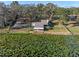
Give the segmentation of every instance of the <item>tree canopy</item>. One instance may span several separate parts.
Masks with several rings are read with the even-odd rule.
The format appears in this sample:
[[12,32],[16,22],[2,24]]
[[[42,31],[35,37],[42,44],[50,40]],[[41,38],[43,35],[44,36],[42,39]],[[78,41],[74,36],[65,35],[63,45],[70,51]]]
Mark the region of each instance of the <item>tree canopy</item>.
[[[59,7],[56,5],[52,3],[47,3],[46,5],[41,3],[39,3],[35,5],[34,3],[34,5],[28,4],[30,5],[24,4],[26,5],[21,4],[17,1],[11,1],[13,2],[9,5],[8,6],[1,2],[0,3],[0,17],[1,17],[5,18],[3,20],[6,22],[4,23],[10,22],[7,20],[14,21],[14,20],[17,21],[17,19],[22,18],[29,18],[30,21],[40,21],[42,19],[47,19],[52,20],[53,19],[54,20],[53,16],[56,15],[54,16],[59,15],[60,19],[61,20],[65,20],[66,22],[67,18],[67,15],[78,15],[79,13],[79,8],[73,8],[75,7],[67,8]],[[1,16],[2,13],[3,16]]]

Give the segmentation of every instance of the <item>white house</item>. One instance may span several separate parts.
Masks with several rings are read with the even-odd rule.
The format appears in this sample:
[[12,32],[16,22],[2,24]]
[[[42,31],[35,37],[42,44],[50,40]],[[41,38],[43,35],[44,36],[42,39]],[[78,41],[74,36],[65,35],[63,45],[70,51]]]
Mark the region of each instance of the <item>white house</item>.
[[43,31],[44,29],[44,25],[48,25],[48,20],[41,20],[41,22],[32,22],[32,26],[33,26],[35,31]]

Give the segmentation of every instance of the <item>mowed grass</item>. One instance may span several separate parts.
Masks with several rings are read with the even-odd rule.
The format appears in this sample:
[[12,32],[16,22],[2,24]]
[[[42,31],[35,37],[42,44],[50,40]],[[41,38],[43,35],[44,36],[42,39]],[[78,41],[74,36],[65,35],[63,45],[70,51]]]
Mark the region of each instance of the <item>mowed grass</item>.
[[[13,57],[11,56],[24,57],[26,56],[31,57],[46,57],[47,56],[51,57],[55,56],[53,57],[58,56],[63,56],[61,57],[65,56],[63,57],[69,56],[69,52],[72,51],[70,49],[72,48],[69,48],[67,43],[69,43],[65,41],[67,40],[69,36],[59,35],[55,35],[41,34],[42,35],[36,34],[38,35],[34,34],[27,34],[19,33],[15,34],[17,33],[13,34],[9,33],[10,34],[6,33],[4,34],[0,34],[0,56],[9,56]],[[75,36],[75,40],[79,41],[79,36]]]
[[55,25],[52,30],[54,32],[62,32],[65,33],[63,32],[68,33],[68,30],[63,26],[65,25]]
[[76,27],[69,27],[69,30],[73,33],[79,33],[79,26],[74,26]]
[[55,26],[53,30],[55,32],[67,32],[65,28],[61,26]]

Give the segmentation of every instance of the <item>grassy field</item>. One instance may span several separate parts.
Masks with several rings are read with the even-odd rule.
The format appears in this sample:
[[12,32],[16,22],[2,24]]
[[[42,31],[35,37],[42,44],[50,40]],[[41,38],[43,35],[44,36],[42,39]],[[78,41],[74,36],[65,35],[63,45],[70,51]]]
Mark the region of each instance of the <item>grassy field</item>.
[[74,26],[76,27],[69,27],[69,29],[72,33],[76,34],[74,33],[78,33],[79,35],[79,26]]
[[[9,33],[10,34],[6,33],[4,34],[0,34],[0,56],[19,56],[17,57],[21,56],[19,57],[23,56],[21,57],[26,56],[31,56],[31,57],[35,56],[36,58],[36,56],[40,57],[41,56],[42,57],[47,56],[51,57],[52,56],[63,56],[61,57],[65,56],[63,57],[70,56],[71,56],[71,55],[74,51],[72,53],[71,49],[72,51],[72,47],[70,47],[71,45],[70,44],[71,38],[72,40],[71,36],[57,35],[52,35],[42,34],[40,35],[36,34],[38,35],[34,34],[27,34],[19,33],[15,34],[17,33],[13,34]],[[74,36],[74,40],[76,40],[73,42],[77,43],[78,46],[79,44],[79,36]],[[79,54],[79,48],[77,47],[76,46],[76,50]],[[77,56],[79,55],[77,54],[76,54]]]
[[[79,35],[79,26],[75,26],[75,27],[68,27],[68,29],[66,29],[66,27],[64,25],[56,25],[53,28],[46,31],[40,32],[41,31],[37,32],[30,28],[22,28],[22,29],[11,29],[10,31],[8,28],[0,29],[0,33],[8,33],[9,32],[9,33],[37,33],[38,35],[39,33],[46,33],[46,34],[55,34],[55,35],[71,35],[70,31],[71,31],[73,34],[78,34]],[[68,29],[70,29],[68,30]],[[69,31],[69,30],[71,30]]]
[[67,29],[62,25],[56,25],[58,26],[54,26],[53,30],[55,31],[53,32],[67,32]]
[[54,28],[47,31],[48,32],[49,32],[53,34],[62,35],[70,35],[70,32],[66,29],[64,25],[56,25],[53,27]]

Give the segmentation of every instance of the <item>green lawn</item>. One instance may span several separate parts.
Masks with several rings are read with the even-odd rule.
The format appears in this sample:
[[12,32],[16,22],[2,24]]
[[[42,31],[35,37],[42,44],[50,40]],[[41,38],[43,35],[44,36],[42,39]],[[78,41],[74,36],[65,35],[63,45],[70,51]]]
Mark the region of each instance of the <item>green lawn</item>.
[[79,26],[74,26],[76,27],[69,27],[69,30],[74,33],[79,33]]
[[[64,57],[69,56],[71,56],[69,55],[73,53],[70,53],[72,49],[72,48],[68,46],[70,46],[70,42],[72,38],[70,37],[72,36],[57,35],[52,35],[42,34],[40,35],[36,34],[38,35],[34,34],[30,34],[16,33],[18,34],[14,33],[16,34],[10,34],[12,33],[6,34],[7,33],[3,34],[0,34],[0,56],[21,56],[19,57],[23,56],[21,57],[25,56],[29,56],[33,57],[34,55],[35,57],[39,56],[37,57],[42,56],[40,57],[45,56],[50,56],[48,57],[53,56],[63,56],[61,57],[65,56]],[[78,41],[79,43],[79,36],[74,36],[74,40],[77,41],[75,42],[79,44]],[[76,49],[78,52],[79,54],[79,49],[77,46]]]
[[55,27],[54,25],[53,31],[56,32],[68,32],[66,28],[62,25],[56,25]]

